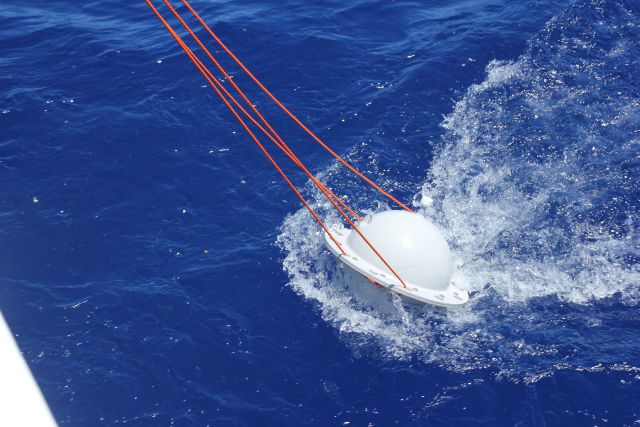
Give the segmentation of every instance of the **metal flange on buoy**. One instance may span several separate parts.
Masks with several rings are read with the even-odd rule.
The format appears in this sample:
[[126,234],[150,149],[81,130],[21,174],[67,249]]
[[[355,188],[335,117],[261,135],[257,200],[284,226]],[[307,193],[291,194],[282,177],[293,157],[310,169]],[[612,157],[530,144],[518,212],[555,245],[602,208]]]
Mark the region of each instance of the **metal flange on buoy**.
[[391,210],[376,214],[359,223],[358,228],[371,245],[376,248],[387,264],[376,254],[358,232],[336,225],[331,231],[345,253],[344,254],[326,232],[324,238],[327,247],[336,257],[348,267],[358,272],[374,282],[402,296],[414,301],[448,307],[460,306],[468,302],[469,296],[467,292],[458,288],[451,282],[452,270],[451,252],[447,242],[438,228],[423,216],[411,212],[396,210]]

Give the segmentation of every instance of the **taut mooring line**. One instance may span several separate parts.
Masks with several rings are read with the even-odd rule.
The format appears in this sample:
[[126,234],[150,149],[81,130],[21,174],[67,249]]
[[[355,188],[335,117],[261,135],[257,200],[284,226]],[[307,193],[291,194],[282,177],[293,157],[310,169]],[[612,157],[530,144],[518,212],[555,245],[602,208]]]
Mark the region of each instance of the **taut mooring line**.
[[[344,255],[347,254],[336,239],[306,200],[232,105],[231,102],[281,150],[288,157],[307,174],[332,204],[359,235],[368,246],[401,283],[403,287],[407,287],[403,280],[369,241],[344,211],[336,204],[336,200],[357,218],[361,219],[350,207],[323,184],[307,169],[236,84],[173,7],[168,0],[162,0],[196,41],[245,101],[267,127],[269,131],[262,127],[248,111],[242,107],[232,94],[226,89],[173,29],[156,8],[149,0],[145,0],[147,4],[198,69],[234,116],[302,202],[306,208]],[[326,149],[351,170],[406,210],[413,211],[387,193],[365,176],[359,172],[335,153],[309,130],[260,83],[217,37],[185,0],[181,0],[185,4],[209,32],[236,61],[247,74],[295,121]]]
[[251,130],[239,115],[223,94],[204,71],[205,67],[167,22],[149,0],[145,0],[148,5],[185,52],[203,75],[235,117],[240,123],[244,129],[254,141],[298,197],[320,225],[323,229],[338,246],[343,253],[346,253],[326,226],[295,186]]
[[202,18],[193,8],[187,0],[180,0],[184,4],[219,45],[259,87],[279,107],[296,123],[319,144],[343,165],[378,191],[404,209],[410,212],[414,212],[409,207],[384,190],[373,181],[359,171],[335,152],[311,130],[306,126],[269,91],[237,57],[230,49],[215,33],[206,23]]
[[163,0],[174,15],[224,76],[248,105],[268,128],[270,133],[265,130],[261,125],[257,123],[253,116],[249,113],[241,106],[233,95],[229,93],[225,87],[218,81],[206,67],[204,67],[208,74],[225,93],[252,123],[256,126],[302,170],[327,197],[330,202],[332,198],[337,201],[357,219],[362,220],[360,216],[339,197],[336,195],[322,183],[312,174],[307,169],[259,111],[256,106],[252,103],[241,89],[233,80],[226,71],[206,47],[168,0]]

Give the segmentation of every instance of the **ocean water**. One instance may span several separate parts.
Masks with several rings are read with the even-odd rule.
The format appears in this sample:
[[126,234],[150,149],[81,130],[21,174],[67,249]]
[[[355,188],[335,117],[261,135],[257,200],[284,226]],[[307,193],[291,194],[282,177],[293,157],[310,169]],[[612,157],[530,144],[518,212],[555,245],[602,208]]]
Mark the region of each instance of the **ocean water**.
[[[231,116],[143,2],[4,1],[0,13],[0,306],[60,425],[292,426],[553,425],[634,426],[640,424],[640,8],[638,1],[466,1],[438,2],[349,0],[342,2],[195,1],[193,5],[262,81],[340,154],[405,202],[416,203],[426,194],[435,204],[419,211],[441,227],[453,249],[455,282],[471,294],[470,304],[457,309],[409,306],[340,267],[322,245],[321,230]],[[361,212],[374,213],[392,206],[347,172],[257,92],[242,73],[234,71],[234,81],[244,86],[306,165]],[[329,224],[339,219],[305,177],[277,156]]]

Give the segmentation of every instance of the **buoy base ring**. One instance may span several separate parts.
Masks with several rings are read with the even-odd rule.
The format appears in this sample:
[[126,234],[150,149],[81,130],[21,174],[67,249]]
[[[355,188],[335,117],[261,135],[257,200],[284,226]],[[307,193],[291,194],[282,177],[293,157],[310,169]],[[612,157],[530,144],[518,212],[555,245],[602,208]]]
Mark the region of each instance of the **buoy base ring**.
[[445,290],[436,290],[423,287],[410,283],[406,283],[406,289],[402,284],[392,273],[383,271],[357,256],[353,255],[353,251],[349,247],[347,240],[349,236],[354,231],[338,225],[331,228],[331,233],[338,243],[347,254],[343,254],[339,247],[325,231],[324,236],[324,240],[327,247],[340,261],[350,268],[358,272],[373,282],[396,293],[413,301],[445,307],[453,307],[460,306],[468,302],[469,296],[467,292],[457,288],[452,282]]

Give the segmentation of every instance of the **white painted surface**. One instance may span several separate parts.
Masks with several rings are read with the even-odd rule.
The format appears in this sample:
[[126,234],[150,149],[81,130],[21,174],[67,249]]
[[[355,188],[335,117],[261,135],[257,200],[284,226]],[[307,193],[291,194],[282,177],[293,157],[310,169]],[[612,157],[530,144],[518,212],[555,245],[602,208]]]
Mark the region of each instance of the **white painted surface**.
[[339,226],[335,227],[330,231],[346,254],[342,254],[336,243],[325,233],[325,244],[343,263],[384,287],[413,300],[436,305],[451,307],[465,304],[469,298],[468,293],[458,288],[451,282],[452,264],[449,246],[437,227],[420,215],[404,211],[387,211],[378,214],[360,223],[358,227],[367,239],[385,259],[404,281],[405,287],[355,230],[349,230]]
[[23,358],[11,332],[1,313],[0,316],[0,426],[23,427],[40,427],[57,426],[38,386],[31,373],[28,366]]

